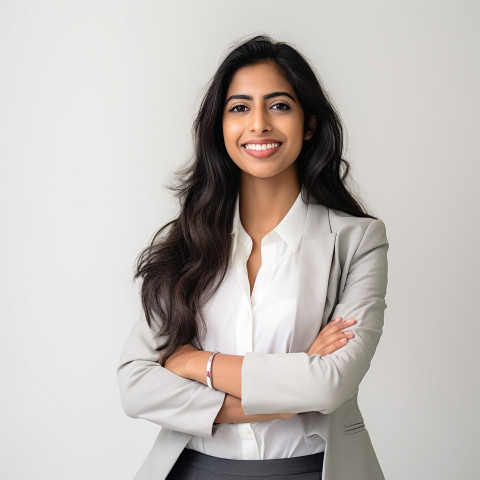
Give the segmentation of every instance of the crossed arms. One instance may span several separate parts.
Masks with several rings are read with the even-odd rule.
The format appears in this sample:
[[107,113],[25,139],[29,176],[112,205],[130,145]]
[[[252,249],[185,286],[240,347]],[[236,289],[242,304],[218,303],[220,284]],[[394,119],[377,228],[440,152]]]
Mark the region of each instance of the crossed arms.
[[[379,220],[372,220],[365,229],[349,265],[345,284],[332,318],[355,319],[355,323],[331,323],[320,332],[308,352],[279,354],[246,353],[245,357],[217,354],[213,364],[213,381],[215,390],[204,386],[206,365],[209,353],[200,351],[189,345],[180,347],[167,361],[165,368],[158,363],[159,356],[153,334],[143,318],[135,324],[122,352],[117,374],[124,411],[129,416],[148,420],[172,430],[203,436],[211,436],[214,422],[247,422],[283,418],[302,412],[317,411],[327,414],[334,411],[355,393],[369,366],[382,332],[387,278],[387,242],[384,224]],[[353,334],[344,332],[351,325]],[[344,337],[346,343],[338,343]]]

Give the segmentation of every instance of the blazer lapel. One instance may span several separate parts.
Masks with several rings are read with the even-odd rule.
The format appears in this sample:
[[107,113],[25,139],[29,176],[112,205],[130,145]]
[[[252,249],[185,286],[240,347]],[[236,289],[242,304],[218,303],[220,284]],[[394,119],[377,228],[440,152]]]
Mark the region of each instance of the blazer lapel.
[[307,214],[304,234],[299,253],[300,271],[297,311],[294,331],[290,345],[290,352],[306,352],[322,327],[327,322],[335,304],[339,274],[339,265],[335,258],[335,243],[337,234],[331,231],[329,219],[328,210],[325,206],[309,204]]

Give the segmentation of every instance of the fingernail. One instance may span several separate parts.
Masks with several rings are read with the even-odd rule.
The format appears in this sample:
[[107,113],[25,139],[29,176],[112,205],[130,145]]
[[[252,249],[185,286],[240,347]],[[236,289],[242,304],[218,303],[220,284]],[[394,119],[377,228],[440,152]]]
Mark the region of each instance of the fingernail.
[[333,323],[337,323],[341,321],[342,319],[342,317],[338,317],[334,319],[333,322]]

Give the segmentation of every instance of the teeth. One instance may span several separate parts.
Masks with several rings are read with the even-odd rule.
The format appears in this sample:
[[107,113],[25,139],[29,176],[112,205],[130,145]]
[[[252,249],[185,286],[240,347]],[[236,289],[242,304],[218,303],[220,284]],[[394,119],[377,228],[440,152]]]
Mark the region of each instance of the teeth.
[[253,150],[257,151],[268,150],[279,147],[281,143],[273,143],[271,144],[245,144],[245,148],[249,150]]

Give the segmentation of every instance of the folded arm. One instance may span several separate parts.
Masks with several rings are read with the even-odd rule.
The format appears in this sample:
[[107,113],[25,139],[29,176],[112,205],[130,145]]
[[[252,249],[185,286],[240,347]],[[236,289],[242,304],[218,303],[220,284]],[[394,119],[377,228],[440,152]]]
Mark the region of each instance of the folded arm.
[[[267,420],[275,418],[287,418],[293,413],[312,411],[331,413],[356,392],[359,384],[368,369],[382,331],[387,279],[387,242],[384,223],[374,219],[367,227],[349,266],[345,287],[332,317],[355,318],[354,334],[332,332],[328,341],[323,340],[306,353],[271,354],[249,353],[243,356],[217,354],[213,364],[213,390],[205,386],[205,368],[209,353],[184,346],[167,360],[165,368],[159,364],[153,336],[145,320],[141,319],[135,326],[123,350],[117,373],[123,406],[127,415],[148,420],[170,429],[202,436],[211,436],[214,422],[236,423]],[[352,325],[342,324],[342,329]]]
[[120,394],[123,408],[126,414],[134,418],[141,418],[173,430],[201,436],[211,436],[213,424],[224,402],[225,394],[218,390],[212,390],[200,383],[191,381],[176,375],[158,363],[159,355],[153,335],[144,317],[134,325],[121,354],[120,364],[117,369],[117,377],[120,389]]
[[[217,354],[212,365],[213,383],[215,388],[240,398],[245,414],[269,414],[275,412],[299,412],[317,411],[330,414],[355,393],[361,380],[368,369],[382,332],[387,280],[387,253],[388,245],[383,221],[373,220],[368,225],[349,265],[344,289],[333,313],[333,317],[342,317],[347,320],[338,324],[327,350],[318,337],[307,353],[265,354],[251,352],[243,356]],[[165,365],[176,373],[201,383],[205,383],[205,366],[210,352],[199,351],[190,346],[185,346]],[[344,336],[339,337],[339,329],[354,325],[351,332],[344,332]]]
[[345,285],[332,316],[353,317],[358,321],[352,329],[356,336],[345,347],[325,356],[294,353],[280,355],[274,354],[247,353],[243,361],[242,370],[242,406],[247,414],[264,413],[271,411],[286,412],[297,412],[318,411],[325,414],[332,413],[356,392],[361,381],[368,369],[381,335],[383,326],[387,280],[387,254],[388,246],[384,223],[380,220],[372,220],[368,225],[354,255],[349,265]]
[[265,421],[282,418],[288,418],[293,415],[283,413],[246,415],[241,405],[240,399],[232,395],[227,395],[219,389],[211,389],[199,382],[184,378],[161,366],[158,361],[159,355],[155,348],[156,343],[153,335],[144,317],[134,325],[122,350],[120,363],[117,369],[117,377],[123,409],[128,416],[153,422],[168,429],[200,436],[212,436],[214,423],[241,423]]
[[[206,365],[212,352],[199,350],[191,344],[187,344],[180,347],[166,360],[165,367],[177,375],[206,385]],[[214,388],[241,399],[242,391],[242,372],[244,356],[217,353],[212,364],[212,384]],[[354,332],[345,329],[354,325],[357,321],[352,318],[343,320],[341,317],[337,317],[321,330],[307,352],[308,355],[328,355],[344,347],[354,336]]]

